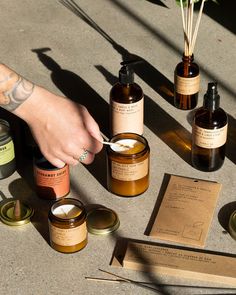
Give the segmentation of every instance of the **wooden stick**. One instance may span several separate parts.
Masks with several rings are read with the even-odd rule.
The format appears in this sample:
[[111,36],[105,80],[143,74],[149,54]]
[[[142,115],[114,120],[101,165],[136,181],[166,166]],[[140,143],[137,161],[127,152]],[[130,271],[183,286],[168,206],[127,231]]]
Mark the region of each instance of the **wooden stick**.
[[192,40],[193,39],[191,43],[192,43],[191,45],[190,54],[191,52],[191,56],[194,50],[195,45],[198,32],[199,28],[202,15],[204,5],[205,1],[206,0],[202,0],[200,9],[197,20],[193,36]]
[[182,0],[180,0],[181,9],[182,23],[183,27],[184,39],[184,53],[186,56],[187,52],[187,48],[186,35],[186,24],[184,15],[184,11],[183,4]]
[[104,141],[100,142],[106,145],[114,146],[121,147],[130,148],[128,149],[135,147],[132,145],[127,145],[120,143],[115,143]]

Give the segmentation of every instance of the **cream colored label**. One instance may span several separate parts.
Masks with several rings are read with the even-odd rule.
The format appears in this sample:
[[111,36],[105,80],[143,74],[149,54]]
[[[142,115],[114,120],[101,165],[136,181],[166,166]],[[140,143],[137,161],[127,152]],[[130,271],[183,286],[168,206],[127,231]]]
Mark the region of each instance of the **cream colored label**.
[[112,134],[114,135],[120,133],[127,132],[131,132],[139,134],[143,134],[143,116],[144,118],[143,112],[143,108],[144,102],[143,97],[142,99],[135,103],[128,104],[118,103],[113,101],[111,102],[112,116]]
[[205,129],[200,127],[196,125],[193,126],[193,143],[200,147],[205,148],[211,149],[212,148],[217,148],[225,144],[227,139],[227,125],[228,127],[227,123],[224,127],[217,129]]
[[199,92],[200,84],[200,75],[197,76],[192,78],[186,78],[175,75],[175,82],[176,92],[180,94],[187,95],[191,95],[196,93]]
[[134,181],[140,179],[144,177],[148,174],[148,159],[146,159],[143,161],[138,163],[132,164],[125,164],[119,163],[112,161],[111,166],[111,173],[113,178],[118,180],[127,181]]
[[79,226],[74,228],[64,229],[56,227],[49,222],[49,226],[50,234],[51,239],[55,244],[63,246],[73,246],[78,244],[82,242],[86,239],[87,235],[87,231],[86,222],[85,222]]
[[0,165],[2,165],[6,164],[10,162],[15,158],[14,145],[12,139],[10,142],[4,145],[0,146]]

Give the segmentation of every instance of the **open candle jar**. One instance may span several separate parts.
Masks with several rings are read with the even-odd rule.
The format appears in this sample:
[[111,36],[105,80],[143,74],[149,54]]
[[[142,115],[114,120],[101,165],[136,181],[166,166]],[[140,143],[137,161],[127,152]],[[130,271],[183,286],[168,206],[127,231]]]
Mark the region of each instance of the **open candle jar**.
[[110,142],[115,144],[107,147],[107,185],[109,190],[113,193],[121,196],[130,197],[139,195],[146,191],[149,185],[149,167],[150,149],[147,140],[143,137],[137,134],[133,133],[121,133],[113,137]]
[[78,251],[84,248],[87,244],[87,233],[86,218],[87,216],[85,208],[79,200],[70,198],[66,198],[60,200],[53,204],[49,212],[49,216],[48,217],[49,221],[50,243],[52,248],[60,252],[67,253],[73,253]]

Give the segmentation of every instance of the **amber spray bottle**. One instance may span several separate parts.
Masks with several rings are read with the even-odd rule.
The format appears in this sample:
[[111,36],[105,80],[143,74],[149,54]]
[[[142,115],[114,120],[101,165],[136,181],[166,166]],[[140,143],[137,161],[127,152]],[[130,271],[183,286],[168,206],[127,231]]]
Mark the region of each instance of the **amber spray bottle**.
[[144,97],[142,88],[138,84],[134,82],[134,71],[131,66],[140,61],[125,61],[121,63],[121,68],[119,72],[119,81],[112,88],[110,92],[110,122],[111,136],[113,136],[120,133],[129,132],[135,133],[141,135],[143,134],[144,110]]
[[210,82],[206,93],[204,97],[203,107],[199,108],[196,112],[194,116],[193,128],[192,133],[192,163],[194,167],[200,170],[205,171],[213,171],[217,170],[222,166],[224,162],[226,145],[227,137],[227,130],[228,124],[227,115],[224,110],[220,106],[220,97],[217,90],[217,83]]

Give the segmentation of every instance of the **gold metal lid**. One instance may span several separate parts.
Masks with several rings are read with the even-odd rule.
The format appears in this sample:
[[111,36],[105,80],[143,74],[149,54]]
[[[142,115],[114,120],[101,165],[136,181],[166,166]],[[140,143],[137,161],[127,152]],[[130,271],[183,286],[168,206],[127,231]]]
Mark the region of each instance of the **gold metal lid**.
[[18,226],[23,225],[29,222],[34,213],[34,210],[26,204],[21,202],[18,200],[9,200],[1,207],[0,212],[0,218],[2,222],[8,225],[13,226]]
[[236,211],[234,211],[231,215],[229,221],[229,232],[233,239],[234,238],[236,241]]
[[118,217],[116,213],[112,210],[108,208],[104,207],[99,207],[97,208],[92,209],[88,211],[87,220],[87,226],[89,233],[97,235],[104,235],[109,234],[113,232],[119,228],[120,222]]

